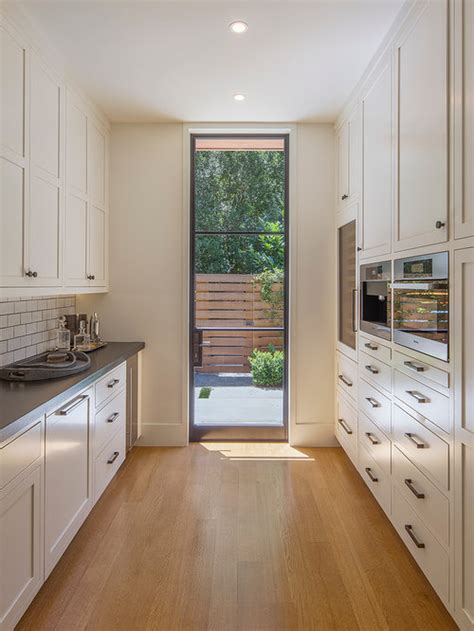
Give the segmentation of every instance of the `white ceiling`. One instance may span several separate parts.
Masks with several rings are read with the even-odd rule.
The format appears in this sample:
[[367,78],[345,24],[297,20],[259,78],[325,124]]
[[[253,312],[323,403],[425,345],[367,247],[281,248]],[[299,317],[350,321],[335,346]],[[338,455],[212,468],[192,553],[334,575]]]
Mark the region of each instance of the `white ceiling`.
[[[17,0],[26,10],[28,15],[64,56],[72,76],[113,121],[191,121],[212,122],[334,121],[403,4],[403,0],[314,0],[300,1],[258,0],[235,2],[228,0],[202,1],[64,0]],[[245,20],[250,27],[245,35],[234,35],[227,26],[235,19]],[[247,95],[245,102],[234,102],[233,95],[239,91]]]

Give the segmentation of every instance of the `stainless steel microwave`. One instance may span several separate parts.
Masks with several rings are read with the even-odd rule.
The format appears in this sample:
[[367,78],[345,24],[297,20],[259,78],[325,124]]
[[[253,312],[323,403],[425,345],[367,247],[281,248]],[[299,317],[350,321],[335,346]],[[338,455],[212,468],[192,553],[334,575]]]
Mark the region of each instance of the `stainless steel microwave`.
[[418,256],[394,260],[393,302],[393,341],[399,344],[445,361],[449,359],[449,258],[447,252]]
[[360,284],[361,288],[360,305],[360,329],[363,331],[387,340],[391,340],[391,297],[390,292],[391,270],[391,261],[383,261],[385,262],[367,264],[360,266]]

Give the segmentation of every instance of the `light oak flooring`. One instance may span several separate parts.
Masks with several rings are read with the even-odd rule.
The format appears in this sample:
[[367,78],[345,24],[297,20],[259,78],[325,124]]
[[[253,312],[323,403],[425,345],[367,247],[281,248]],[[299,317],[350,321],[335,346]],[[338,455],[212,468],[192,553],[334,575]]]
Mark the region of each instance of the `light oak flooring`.
[[196,630],[356,630],[433,631],[457,628],[341,448],[293,450],[286,445],[195,444],[187,448],[135,448],[18,625],[17,630],[73,631],[85,629],[97,631]]

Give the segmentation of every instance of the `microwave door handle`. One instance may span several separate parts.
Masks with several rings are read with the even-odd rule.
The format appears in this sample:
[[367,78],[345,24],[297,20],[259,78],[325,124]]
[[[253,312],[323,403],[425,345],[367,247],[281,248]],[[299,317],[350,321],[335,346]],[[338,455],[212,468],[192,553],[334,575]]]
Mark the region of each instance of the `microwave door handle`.
[[435,283],[430,283],[412,282],[407,281],[403,282],[395,282],[391,283],[391,288],[397,290],[410,290],[427,291],[432,290],[436,288]]
[[358,303],[357,296],[358,292],[357,288],[353,288],[355,289],[352,289],[352,329],[354,333],[358,332],[357,311]]

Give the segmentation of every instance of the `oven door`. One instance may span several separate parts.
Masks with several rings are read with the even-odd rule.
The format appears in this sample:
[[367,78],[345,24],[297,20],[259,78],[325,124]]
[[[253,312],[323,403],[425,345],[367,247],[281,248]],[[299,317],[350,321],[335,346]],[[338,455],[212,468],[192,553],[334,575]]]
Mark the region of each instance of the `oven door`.
[[447,280],[421,281],[420,282],[408,281],[398,281],[392,284],[393,294],[393,341],[399,344],[445,361],[449,359],[449,293]]

